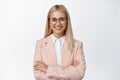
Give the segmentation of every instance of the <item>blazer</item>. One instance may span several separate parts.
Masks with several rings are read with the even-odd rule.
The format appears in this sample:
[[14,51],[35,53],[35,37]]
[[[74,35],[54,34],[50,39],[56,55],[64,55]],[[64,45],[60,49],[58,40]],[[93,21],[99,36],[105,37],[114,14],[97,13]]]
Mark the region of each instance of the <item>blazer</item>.
[[[74,41],[74,47],[72,53],[70,53],[67,47],[68,47],[66,40],[64,43],[62,53],[61,61],[61,65],[57,65],[57,61],[54,45],[50,36],[47,37],[39,40],[37,40],[36,45],[34,58],[34,62],[33,66],[37,60],[41,60],[48,65],[48,68],[46,73],[45,73],[41,71],[34,70],[34,75],[36,79],[37,80],[82,80],[82,79],[84,76],[86,67],[85,58],[84,56],[82,42],[75,40]],[[75,61],[79,64],[77,66],[73,66],[73,64]]]

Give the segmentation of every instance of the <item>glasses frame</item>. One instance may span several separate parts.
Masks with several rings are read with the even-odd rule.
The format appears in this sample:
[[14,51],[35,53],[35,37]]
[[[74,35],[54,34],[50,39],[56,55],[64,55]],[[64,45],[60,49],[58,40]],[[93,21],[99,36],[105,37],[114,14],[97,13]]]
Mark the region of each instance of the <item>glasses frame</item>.
[[[65,24],[67,22],[67,18],[66,17],[55,18],[54,16],[53,18],[49,18],[49,21],[52,25],[56,25],[57,22],[59,22],[60,24]],[[55,21],[53,21],[52,19],[55,19]],[[64,20],[64,21],[63,20]],[[52,21],[53,21],[53,22]],[[63,22],[62,21],[63,21]]]

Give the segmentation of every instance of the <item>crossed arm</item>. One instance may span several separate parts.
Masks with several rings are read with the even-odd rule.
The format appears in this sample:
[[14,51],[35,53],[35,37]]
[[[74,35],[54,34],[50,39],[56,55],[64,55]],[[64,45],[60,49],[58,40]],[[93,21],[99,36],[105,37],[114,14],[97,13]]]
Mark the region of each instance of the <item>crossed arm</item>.
[[[40,71],[44,73],[47,73],[48,67],[48,65],[43,62],[44,61],[39,60],[35,62],[37,63],[34,64],[34,70],[36,71]],[[59,79],[63,77],[52,75],[57,73],[55,73],[51,74],[50,72],[48,78],[52,78],[50,79],[57,78],[55,79],[59,78]],[[71,65],[75,67],[79,65],[79,61],[73,61],[75,62]],[[58,70],[62,69],[61,71],[63,74],[62,70],[66,69],[64,68],[60,68],[60,65],[58,69],[60,69]],[[55,67],[54,68],[55,70]],[[52,72],[53,72],[53,71],[52,70]],[[60,73],[59,72],[59,74],[60,74]]]
[[40,56],[40,44],[37,43],[36,50],[35,54],[36,58],[34,62],[34,70],[35,76],[37,80],[42,80],[40,79],[45,80],[55,80],[53,79],[59,80],[63,79],[68,80],[82,80],[83,76],[84,78],[85,68],[86,68],[85,65],[85,61],[82,48],[82,45],[79,45],[78,48],[76,55],[76,61],[75,59],[72,65],[71,63],[71,65],[67,67],[55,66],[49,66],[46,64],[40,59],[38,59],[38,56]]

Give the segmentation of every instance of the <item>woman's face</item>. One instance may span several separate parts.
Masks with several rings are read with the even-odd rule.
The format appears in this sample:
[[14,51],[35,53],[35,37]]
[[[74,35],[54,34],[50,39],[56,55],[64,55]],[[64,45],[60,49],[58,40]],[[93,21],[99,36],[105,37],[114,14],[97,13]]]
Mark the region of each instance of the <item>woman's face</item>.
[[50,27],[52,30],[54,35],[59,36],[63,36],[66,28],[67,27],[66,24],[67,22],[66,17],[64,13],[58,10],[59,11],[55,11],[50,14]]

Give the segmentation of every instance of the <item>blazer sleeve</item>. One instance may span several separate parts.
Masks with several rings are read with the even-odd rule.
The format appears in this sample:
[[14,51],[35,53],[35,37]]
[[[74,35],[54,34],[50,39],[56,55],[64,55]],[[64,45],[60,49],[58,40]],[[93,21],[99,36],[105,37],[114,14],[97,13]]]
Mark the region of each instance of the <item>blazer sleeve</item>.
[[58,77],[62,79],[77,80],[82,80],[83,76],[84,77],[86,66],[84,55],[83,50],[83,45],[84,44],[80,43],[76,46],[76,51],[74,53],[74,57],[75,55],[74,59],[75,57],[74,61],[78,61],[80,63],[78,65],[74,67],[75,66],[71,65],[65,68],[56,66],[49,66],[47,72],[47,76],[53,76]]
[[[42,55],[42,44],[40,40],[39,39],[36,43],[36,45],[35,52],[33,65],[34,65],[36,61],[41,60],[42,60],[41,53]],[[34,68],[34,76],[36,79],[37,80],[54,80],[49,78],[48,78],[46,74],[46,73],[43,72],[39,70],[35,70]]]

